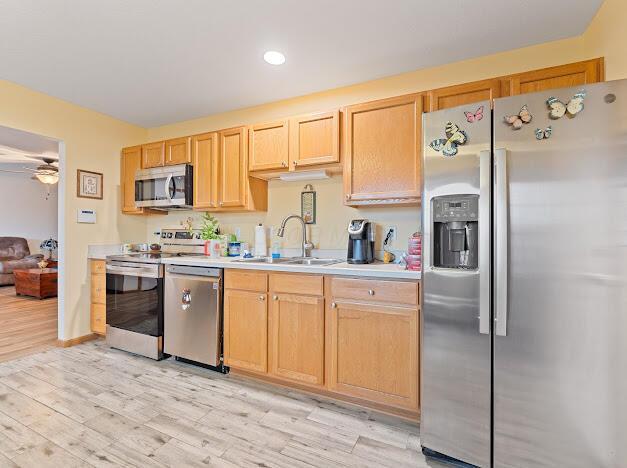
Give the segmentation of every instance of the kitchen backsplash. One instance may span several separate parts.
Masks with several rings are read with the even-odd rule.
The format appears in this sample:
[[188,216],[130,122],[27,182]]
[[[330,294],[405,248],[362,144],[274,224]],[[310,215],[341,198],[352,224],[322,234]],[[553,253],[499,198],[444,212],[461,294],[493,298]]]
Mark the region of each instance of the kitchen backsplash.
[[[421,227],[420,217],[421,212],[419,207],[398,207],[355,209],[343,205],[343,188],[341,176],[335,176],[329,179],[310,181],[317,193],[317,222],[313,225],[308,225],[311,240],[317,249],[346,249],[348,240],[347,225],[351,219],[366,218],[376,223],[376,249],[381,250],[385,226],[394,226],[398,229],[397,240],[392,243],[392,250],[405,250],[407,245],[407,238]],[[262,222],[266,228],[278,227],[284,218],[291,214],[300,214],[300,194],[307,182],[287,182],[274,180],[269,182],[269,204],[267,212],[240,213],[213,213],[219,221],[222,231],[233,233],[240,230],[242,240],[253,244],[255,226]],[[192,211],[170,212],[167,216],[155,216],[147,217],[147,240],[157,242],[159,238],[153,233],[160,229],[181,227],[181,222],[191,216],[195,219],[194,227],[199,227],[202,213]],[[285,237],[281,241],[281,248],[299,248],[301,241],[301,229],[298,221],[290,220],[287,225]]]

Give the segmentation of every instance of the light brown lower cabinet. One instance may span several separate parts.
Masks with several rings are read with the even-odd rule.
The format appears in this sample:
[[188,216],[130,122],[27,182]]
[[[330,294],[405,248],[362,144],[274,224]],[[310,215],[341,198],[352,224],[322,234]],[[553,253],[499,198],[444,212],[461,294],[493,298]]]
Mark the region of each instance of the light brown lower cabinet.
[[90,260],[90,290],[91,294],[90,305],[90,319],[91,331],[96,334],[105,335],[106,331],[106,262],[103,260]]
[[309,385],[322,386],[324,382],[324,320],[325,314],[323,297],[279,293],[272,295],[269,333],[270,367],[270,373],[278,378],[282,378]]
[[224,361],[235,373],[239,370],[279,384],[300,388],[416,419],[419,414],[419,282],[353,278],[294,273],[227,270],[225,274],[224,327]]
[[414,410],[418,410],[418,345],[418,314],[415,308],[396,306],[387,306],[337,300],[329,305],[328,331],[327,335],[329,342],[328,387],[332,391],[382,404]]
[[268,351],[267,347],[268,321],[267,292],[226,289],[224,297],[224,361],[227,366],[255,372],[267,373]]

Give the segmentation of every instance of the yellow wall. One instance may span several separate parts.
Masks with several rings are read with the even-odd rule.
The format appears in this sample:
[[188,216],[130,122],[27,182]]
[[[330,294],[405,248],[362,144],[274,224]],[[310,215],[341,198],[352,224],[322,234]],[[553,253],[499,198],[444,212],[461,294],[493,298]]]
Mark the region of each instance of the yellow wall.
[[[88,244],[115,243],[123,239],[144,237],[145,223],[142,219],[119,215],[119,151],[121,147],[140,143],[148,137],[146,130],[5,81],[0,82],[0,125],[19,129],[62,140],[65,144],[66,152],[65,164],[66,180],[65,202],[62,208],[65,212],[65,256],[64,270],[65,310],[59,328],[59,338],[68,339],[90,333],[89,314],[89,286],[86,254]],[[104,197],[102,201],[76,198],[76,172],[78,168],[104,173]],[[78,208],[94,208],[97,212],[97,225],[76,224],[76,212]],[[5,193],[1,203],[12,203]],[[1,223],[11,222],[5,219]]]
[[627,0],[606,0],[584,34],[583,38],[585,53],[589,56],[604,56],[606,67],[606,81],[627,78],[627,28],[625,22],[627,18]]

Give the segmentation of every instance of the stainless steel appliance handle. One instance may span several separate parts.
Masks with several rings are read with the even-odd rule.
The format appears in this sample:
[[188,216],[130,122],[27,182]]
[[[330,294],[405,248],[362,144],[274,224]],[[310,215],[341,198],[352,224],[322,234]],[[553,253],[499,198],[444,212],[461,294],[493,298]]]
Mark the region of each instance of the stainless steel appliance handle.
[[168,201],[171,202],[172,200],[172,198],[169,193],[169,187],[171,182],[173,178],[173,174],[170,173],[166,179],[165,184],[165,195]]
[[479,332],[482,334],[490,334],[491,275],[490,247],[491,233],[491,215],[490,211],[491,203],[491,174],[492,170],[491,153],[490,149],[479,152],[480,174],[479,217],[479,268],[480,272],[479,277],[480,296],[479,319]]
[[187,274],[183,274],[173,273],[167,270],[167,276],[171,278],[182,279],[190,281],[201,281],[215,283],[220,283],[221,278],[217,276],[204,276]]
[[508,300],[508,239],[509,213],[507,157],[507,151],[504,149],[495,149],[494,154],[495,176],[495,233],[494,237],[495,241],[496,268],[495,283],[496,287],[495,304],[495,330],[497,336],[507,336]]
[[106,268],[106,273],[119,274],[127,276],[143,277],[158,278],[159,274],[157,270],[150,268],[138,267],[107,265]]

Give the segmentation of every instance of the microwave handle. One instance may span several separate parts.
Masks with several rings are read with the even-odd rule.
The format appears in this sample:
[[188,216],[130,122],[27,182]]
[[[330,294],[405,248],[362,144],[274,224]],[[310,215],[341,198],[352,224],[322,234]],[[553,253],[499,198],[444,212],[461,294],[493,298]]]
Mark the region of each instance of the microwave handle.
[[169,193],[169,187],[173,177],[173,175],[171,172],[166,179],[165,184],[165,195],[168,201],[171,202],[172,202],[172,198]]

